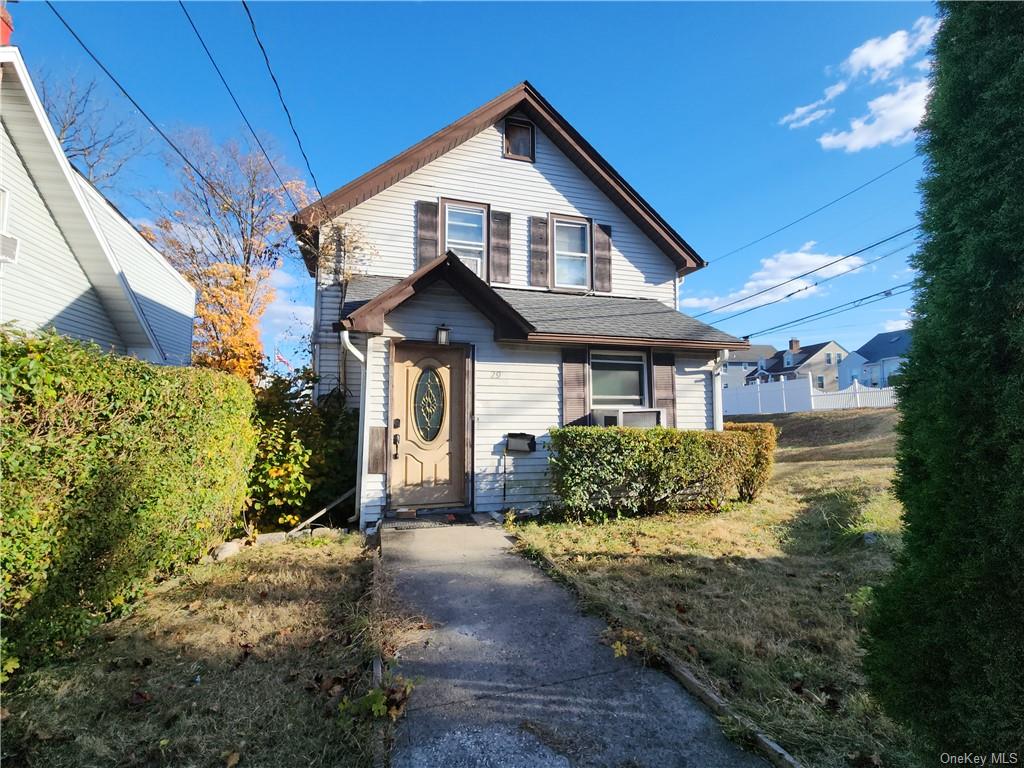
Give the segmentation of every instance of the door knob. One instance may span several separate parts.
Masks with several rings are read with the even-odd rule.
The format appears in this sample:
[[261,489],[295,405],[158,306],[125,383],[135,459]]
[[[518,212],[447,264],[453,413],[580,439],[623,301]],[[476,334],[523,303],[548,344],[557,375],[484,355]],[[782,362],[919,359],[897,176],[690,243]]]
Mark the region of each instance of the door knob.
[[394,451],[393,458],[398,460],[399,454],[398,447],[401,439],[399,433],[394,433],[392,439],[394,446]]

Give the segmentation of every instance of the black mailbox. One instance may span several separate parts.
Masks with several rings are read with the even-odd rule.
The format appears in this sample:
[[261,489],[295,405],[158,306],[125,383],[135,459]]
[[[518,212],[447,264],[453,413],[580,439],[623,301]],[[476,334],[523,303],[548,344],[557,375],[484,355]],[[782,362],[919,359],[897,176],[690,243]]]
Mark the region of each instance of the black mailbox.
[[510,433],[507,435],[506,452],[512,452],[531,453],[536,451],[536,436],[526,433]]

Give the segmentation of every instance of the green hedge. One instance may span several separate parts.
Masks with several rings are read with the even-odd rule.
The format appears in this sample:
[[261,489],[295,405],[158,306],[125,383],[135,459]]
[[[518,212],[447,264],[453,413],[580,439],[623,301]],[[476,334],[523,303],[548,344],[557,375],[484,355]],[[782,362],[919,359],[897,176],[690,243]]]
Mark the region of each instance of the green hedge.
[[767,484],[771,477],[777,440],[777,431],[772,423],[726,423],[724,426],[727,431],[741,432],[747,434],[753,442],[751,459],[737,479],[737,489],[740,499],[744,501],[752,501],[758,496]]
[[717,509],[741,484],[755,492],[761,488],[749,478],[761,475],[753,467],[762,465],[764,440],[758,440],[762,432],[732,431],[728,432],[688,431],[665,428],[642,429],[617,427],[562,427],[550,431],[550,464],[553,488],[566,515],[575,519],[605,519],[610,515],[634,515],[653,514],[680,509]]
[[0,468],[3,478],[3,514],[0,532],[1,605],[6,669],[13,667],[12,656],[37,662],[73,645],[96,624],[119,611],[144,587],[149,577],[196,558],[232,527],[247,498],[247,475],[253,460],[255,437],[250,421],[254,396],[243,380],[204,369],[158,367],[135,359],[104,354],[99,348],[51,335],[34,337],[6,330],[0,333],[0,397],[4,413],[0,429]]

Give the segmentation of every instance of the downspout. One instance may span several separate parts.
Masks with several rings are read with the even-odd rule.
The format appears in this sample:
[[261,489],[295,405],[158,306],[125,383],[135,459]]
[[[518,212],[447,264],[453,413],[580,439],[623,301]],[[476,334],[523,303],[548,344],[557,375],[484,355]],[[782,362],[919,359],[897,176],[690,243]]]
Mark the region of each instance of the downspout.
[[722,373],[722,366],[729,360],[729,349],[724,349],[719,351],[712,369],[712,374],[713,424],[714,431],[722,431],[724,427],[723,402]]
[[[361,369],[358,428],[359,440],[357,454],[356,501],[356,512],[346,521],[352,523],[359,519],[361,514],[363,470],[363,466],[366,448],[365,421],[365,408],[367,384],[367,375],[366,358],[353,344],[348,330],[344,329],[339,334],[341,344],[359,363]],[[369,337],[367,337],[367,351],[369,351]]]

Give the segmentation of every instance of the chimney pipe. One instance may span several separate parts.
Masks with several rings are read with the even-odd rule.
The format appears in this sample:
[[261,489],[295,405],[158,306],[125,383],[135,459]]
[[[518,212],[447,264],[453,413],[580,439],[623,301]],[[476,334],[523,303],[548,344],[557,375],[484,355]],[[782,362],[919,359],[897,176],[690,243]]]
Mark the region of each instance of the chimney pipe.
[[789,351],[794,354],[800,350],[800,345],[799,340],[795,338],[791,338],[789,341]]
[[9,46],[14,27],[11,15],[5,2],[0,9],[0,46]]

